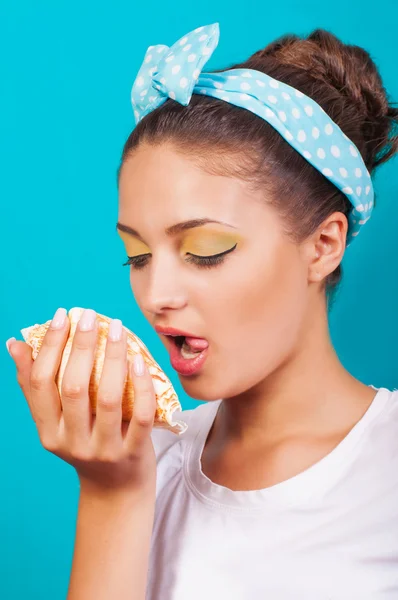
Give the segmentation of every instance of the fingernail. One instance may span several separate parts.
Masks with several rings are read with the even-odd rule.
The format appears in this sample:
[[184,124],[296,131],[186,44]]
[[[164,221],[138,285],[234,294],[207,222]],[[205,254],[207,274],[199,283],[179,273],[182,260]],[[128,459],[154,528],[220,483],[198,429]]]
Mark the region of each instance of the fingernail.
[[14,341],[16,341],[16,338],[14,337],[9,338],[6,342],[6,346],[8,351],[11,356],[12,356],[10,350],[11,343]]
[[61,329],[64,325],[67,312],[65,308],[58,308],[54,315],[54,316],[50,325],[51,329]]
[[88,331],[94,329],[95,322],[96,318],[96,313],[94,310],[90,309],[85,309],[83,313],[79,322],[79,329],[83,331]]
[[119,319],[112,319],[110,323],[109,329],[108,336],[110,340],[115,342],[120,340],[122,335],[122,321]]
[[141,354],[135,354],[133,358],[133,365],[134,371],[137,376],[142,376],[144,373],[144,360]]

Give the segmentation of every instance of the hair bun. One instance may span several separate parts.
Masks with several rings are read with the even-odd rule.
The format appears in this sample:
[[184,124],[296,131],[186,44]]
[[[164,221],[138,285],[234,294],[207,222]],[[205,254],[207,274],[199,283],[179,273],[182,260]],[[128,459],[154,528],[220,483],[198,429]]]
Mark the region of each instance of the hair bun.
[[[264,71],[278,79],[278,71],[282,73],[281,80],[296,87],[317,101],[340,126],[343,131],[359,148],[367,165],[370,170],[387,160],[398,151],[398,137],[396,129],[398,125],[398,109],[390,105],[378,69],[368,52],[359,46],[345,44],[333,34],[323,29],[318,28],[311,32],[306,39],[292,34],[284,35],[253,55],[249,60],[263,62]],[[285,78],[283,66],[287,69]],[[314,86],[315,81],[322,84]]]

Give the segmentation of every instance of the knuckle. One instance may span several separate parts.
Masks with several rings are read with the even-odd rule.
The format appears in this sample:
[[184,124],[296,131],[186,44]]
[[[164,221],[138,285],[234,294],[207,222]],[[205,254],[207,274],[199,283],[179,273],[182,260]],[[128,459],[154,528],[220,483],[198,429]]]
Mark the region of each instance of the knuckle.
[[107,358],[112,358],[119,357],[121,354],[121,350],[120,341],[112,341],[108,336],[106,343],[105,349],[105,353]]
[[97,401],[98,408],[104,413],[113,414],[117,413],[119,408],[119,403],[117,402],[111,402]]
[[79,399],[85,394],[86,388],[82,384],[69,382],[65,382],[62,388],[62,396],[68,399],[74,400]]
[[95,341],[92,336],[93,332],[92,331],[84,332],[77,331],[74,337],[72,346],[73,350],[77,350],[81,351],[86,352],[92,349],[95,344]]
[[111,360],[116,359],[120,360],[121,358],[125,358],[127,363],[127,358],[125,346],[119,341],[115,342],[108,339],[106,345],[105,352],[106,358]]
[[47,383],[46,379],[39,373],[36,373],[32,372],[31,375],[30,380],[30,384],[31,388],[35,391],[40,391],[44,389],[46,387]]
[[42,433],[41,435],[40,433],[40,440],[43,447],[48,451],[52,453],[54,453],[58,451],[58,444],[56,440],[51,436],[46,433]]
[[41,368],[37,368],[35,369],[33,365],[30,377],[32,386],[44,386],[48,385],[51,381],[51,373],[45,372],[47,371]]
[[21,374],[20,372],[17,372],[17,378],[16,376],[17,382],[21,388],[23,388],[25,384],[25,379]]
[[62,332],[63,331],[54,330],[50,328],[49,328],[46,333],[43,339],[42,346],[48,347],[51,348],[59,346],[60,343],[63,337]]
[[98,395],[97,402],[99,406],[103,409],[112,411],[119,407],[120,402],[120,398],[114,392],[110,391],[103,391]]
[[151,413],[141,411],[135,415],[135,420],[138,425],[144,427],[148,427],[152,425],[153,425],[154,418],[154,414],[149,414]]
[[77,339],[74,344],[74,349],[77,350],[81,351],[85,351],[89,350],[91,346],[86,341],[79,339]]
[[119,462],[120,460],[119,453],[111,449],[101,448],[99,448],[97,452],[97,456],[98,460],[102,463],[111,464],[115,464]]
[[80,463],[85,463],[92,462],[94,458],[92,453],[89,448],[83,446],[79,443],[73,443],[69,445],[69,452],[73,460]]

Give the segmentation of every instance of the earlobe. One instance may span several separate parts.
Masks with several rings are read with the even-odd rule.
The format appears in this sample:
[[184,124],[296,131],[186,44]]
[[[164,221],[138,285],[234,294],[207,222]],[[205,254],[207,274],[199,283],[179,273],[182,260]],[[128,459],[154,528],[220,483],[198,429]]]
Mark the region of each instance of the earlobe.
[[319,271],[315,269],[311,269],[309,273],[309,276],[308,281],[311,282],[316,282],[321,280],[323,276],[322,275]]

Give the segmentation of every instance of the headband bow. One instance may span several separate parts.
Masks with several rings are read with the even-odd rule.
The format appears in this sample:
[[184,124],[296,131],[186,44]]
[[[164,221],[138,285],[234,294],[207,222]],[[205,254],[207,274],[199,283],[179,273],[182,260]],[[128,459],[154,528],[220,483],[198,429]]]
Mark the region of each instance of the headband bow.
[[199,27],[192,32],[182,37],[170,47],[162,45],[149,46],[131,91],[131,100],[137,122],[150,112],[166,101],[168,96],[183,105],[188,105],[192,95],[194,87],[204,66],[212,54],[219,41],[219,27],[216,23],[208,26]]
[[170,47],[163,45],[149,46],[131,90],[131,101],[137,123],[146,115],[171,98],[184,106],[188,105],[193,93],[208,95],[251,111],[268,122],[311,164],[347,196],[353,207],[349,217],[350,230],[346,244],[346,248],[371,216],[374,204],[374,193],[370,174],[358,149],[318,103],[298,90],[259,71],[251,69],[232,69],[220,72],[206,73],[201,71],[219,42],[219,24],[215,24],[199,27],[182,37]]

